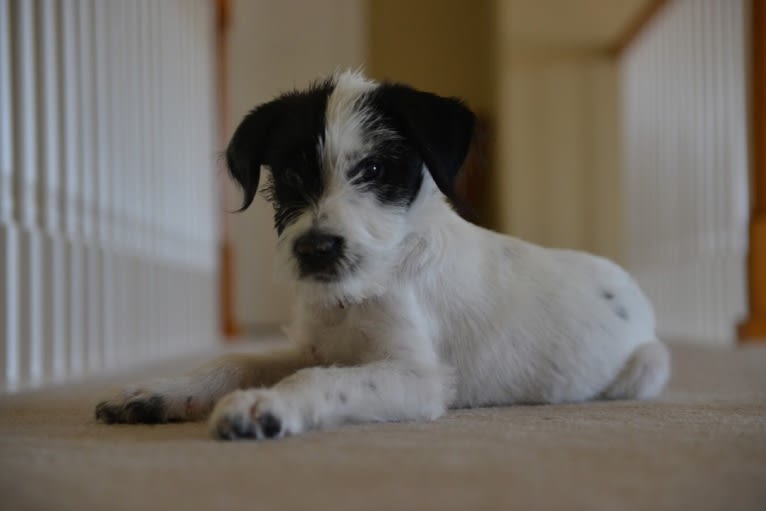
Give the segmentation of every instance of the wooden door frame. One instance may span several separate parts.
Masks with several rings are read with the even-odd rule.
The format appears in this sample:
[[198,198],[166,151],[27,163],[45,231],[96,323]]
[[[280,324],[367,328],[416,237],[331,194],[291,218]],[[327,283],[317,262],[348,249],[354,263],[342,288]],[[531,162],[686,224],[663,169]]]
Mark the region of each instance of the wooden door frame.
[[[240,336],[241,330],[236,318],[235,310],[233,252],[229,228],[224,207],[224,190],[223,183],[219,183],[220,224],[219,271],[219,317],[220,333],[227,339],[232,339]],[[227,143],[226,132],[228,125],[227,107],[228,103],[228,32],[231,6],[229,0],[213,0],[216,13],[216,83],[217,93],[216,104],[218,112],[218,137],[219,147],[225,147]]]
[[751,28],[750,32],[751,50],[751,70],[750,99],[751,123],[751,197],[752,203],[749,233],[748,275],[749,307],[749,316],[739,327],[738,332],[741,342],[766,342],[766,39],[763,34],[766,29],[766,0],[752,0],[751,5]]

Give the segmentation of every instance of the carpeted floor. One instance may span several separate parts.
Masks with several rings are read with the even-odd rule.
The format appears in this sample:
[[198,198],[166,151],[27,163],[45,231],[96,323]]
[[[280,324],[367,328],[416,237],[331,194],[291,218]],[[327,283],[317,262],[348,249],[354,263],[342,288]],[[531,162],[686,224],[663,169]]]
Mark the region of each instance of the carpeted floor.
[[[106,385],[146,377],[148,372],[0,398],[0,510],[61,510],[244,509],[251,510],[361,510],[436,509],[440,510],[561,509],[615,510],[642,509],[727,510],[766,509],[766,346],[726,351],[674,347],[674,374],[668,391],[656,402],[606,402],[558,406],[532,406],[456,411],[433,423],[361,425],[269,442],[217,442],[208,437],[204,423],[149,426],[107,426],[93,422],[93,404]],[[196,364],[198,360],[187,360],[149,370],[153,376]]]

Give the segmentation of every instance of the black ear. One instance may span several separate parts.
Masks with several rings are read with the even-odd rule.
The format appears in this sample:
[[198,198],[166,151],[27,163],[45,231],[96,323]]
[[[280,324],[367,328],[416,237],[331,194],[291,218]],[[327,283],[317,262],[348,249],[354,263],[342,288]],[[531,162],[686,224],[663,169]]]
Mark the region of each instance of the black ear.
[[239,212],[247,209],[252,202],[257,192],[259,184],[260,168],[264,161],[266,151],[269,141],[269,136],[276,118],[278,107],[276,100],[256,108],[246,115],[233,134],[226,151],[226,162],[231,177],[239,184],[243,191],[243,202]]
[[430,93],[419,91],[407,86],[398,84],[381,84],[375,94],[384,112],[391,117],[396,126],[420,153],[434,181],[443,194],[457,206],[461,203],[455,193],[455,180],[469,150],[474,133],[475,115],[458,98],[446,98]]

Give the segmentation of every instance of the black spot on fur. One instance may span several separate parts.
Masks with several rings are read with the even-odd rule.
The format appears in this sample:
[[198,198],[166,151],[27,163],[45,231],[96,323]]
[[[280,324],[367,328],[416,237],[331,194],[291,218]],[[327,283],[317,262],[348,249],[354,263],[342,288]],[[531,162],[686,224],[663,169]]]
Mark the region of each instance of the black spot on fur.
[[345,393],[341,392],[338,394],[338,398],[341,403],[346,404],[348,400],[347,396]]
[[604,299],[608,300],[612,300],[614,297],[614,293],[608,290],[603,290],[601,295]]
[[629,315],[627,310],[624,306],[618,305],[615,310],[615,314],[622,319],[626,321],[629,320]]
[[368,380],[365,385],[369,390],[373,391],[377,391],[377,386],[372,380]]
[[258,418],[259,423],[263,434],[266,438],[273,438],[279,435],[282,428],[281,421],[271,413],[265,413]]

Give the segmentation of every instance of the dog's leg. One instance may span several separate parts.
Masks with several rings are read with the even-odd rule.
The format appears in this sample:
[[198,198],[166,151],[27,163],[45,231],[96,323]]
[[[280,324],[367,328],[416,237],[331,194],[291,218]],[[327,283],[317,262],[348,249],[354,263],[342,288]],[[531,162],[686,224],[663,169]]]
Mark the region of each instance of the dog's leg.
[[417,420],[431,420],[443,414],[449,401],[451,385],[448,371],[437,368],[410,365],[394,362],[381,362],[364,366],[341,368],[312,368],[301,370],[269,389],[255,389],[235,391],[219,401],[211,416],[210,423],[212,433],[220,438],[231,439],[241,437],[270,438],[293,434],[345,422]]
[[258,355],[236,354],[221,357],[183,376],[156,380],[143,384],[128,386],[117,391],[96,406],[96,419],[108,423],[159,423],[171,421],[199,420],[207,416],[219,398],[237,389],[272,385],[298,370],[312,365],[313,359],[297,349]]

